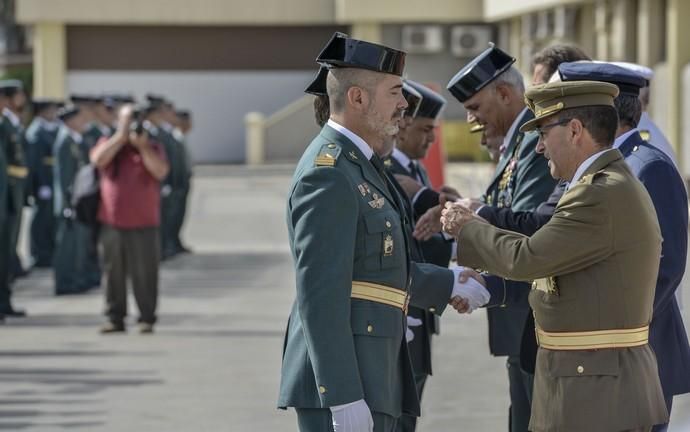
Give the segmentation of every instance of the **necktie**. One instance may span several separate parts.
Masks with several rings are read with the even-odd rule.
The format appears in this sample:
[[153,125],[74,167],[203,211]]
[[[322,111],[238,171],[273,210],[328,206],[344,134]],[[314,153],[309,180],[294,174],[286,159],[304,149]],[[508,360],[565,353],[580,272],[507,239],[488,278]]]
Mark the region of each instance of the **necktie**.
[[410,161],[408,165],[409,170],[412,175],[414,179],[421,182],[421,178],[419,170],[417,165],[414,161]]

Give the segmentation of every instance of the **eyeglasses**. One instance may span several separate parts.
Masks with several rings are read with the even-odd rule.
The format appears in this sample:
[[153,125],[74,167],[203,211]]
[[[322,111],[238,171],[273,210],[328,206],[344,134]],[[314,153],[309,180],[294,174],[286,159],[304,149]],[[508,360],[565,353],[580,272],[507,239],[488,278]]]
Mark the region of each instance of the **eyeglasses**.
[[535,130],[538,134],[540,139],[544,140],[547,130],[557,126],[565,125],[573,119],[569,118],[565,118],[553,123],[547,124],[540,127],[536,127]]

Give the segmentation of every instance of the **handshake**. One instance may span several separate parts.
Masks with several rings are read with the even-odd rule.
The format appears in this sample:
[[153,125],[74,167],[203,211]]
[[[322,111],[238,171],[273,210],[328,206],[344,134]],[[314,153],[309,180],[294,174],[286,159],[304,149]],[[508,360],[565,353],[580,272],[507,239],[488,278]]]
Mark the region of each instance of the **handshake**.
[[463,267],[458,267],[453,269],[457,279],[452,291],[449,303],[458,313],[470,313],[474,310],[488,303],[490,299],[490,294],[485,287],[486,283],[483,277],[474,270]]

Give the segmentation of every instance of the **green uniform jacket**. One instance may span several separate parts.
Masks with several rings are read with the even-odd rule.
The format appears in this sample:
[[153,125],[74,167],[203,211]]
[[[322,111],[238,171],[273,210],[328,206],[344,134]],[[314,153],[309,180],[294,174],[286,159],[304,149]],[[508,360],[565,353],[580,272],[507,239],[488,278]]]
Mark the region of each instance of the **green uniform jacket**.
[[71,208],[71,202],[74,180],[79,169],[88,163],[82,145],[78,143],[74,140],[66,126],[61,126],[59,131],[53,148],[54,162],[54,207],[56,216],[67,216],[64,211]]
[[[461,229],[459,236],[459,261],[464,265],[483,268],[503,277],[526,281],[545,278],[552,290],[532,290],[529,297],[537,325],[547,332],[573,332],[637,328],[650,324],[661,246],[660,231],[654,206],[644,187],[631,172],[618,150],[608,150],[589,167],[582,178],[566,192],[559,202],[551,221],[530,237],[499,229],[485,223],[471,222]],[[648,344],[641,347],[574,351],[538,349],[530,431],[616,431],[640,428],[667,422],[667,414],[653,351]]]
[[[285,341],[278,407],[324,408],[365,399],[371,410],[398,417],[403,413],[419,416],[419,404],[405,338],[405,316],[401,309],[383,304],[351,298],[352,281],[367,281],[409,291],[413,305],[441,314],[447,305],[453,285],[453,275],[450,270],[427,264],[410,264],[403,223],[408,223],[395,207],[394,200],[378,172],[357,147],[343,135],[326,125],[306,150],[296,169],[288,198],[287,222],[296,275],[296,299],[290,316]],[[319,166],[316,161],[333,160],[332,166]]]
[[[526,109],[519,121],[509,144],[499,160],[491,183],[484,197],[485,202],[489,205],[501,208],[510,208],[514,211],[533,211],[548,198],[556,183],[550,174],[547,160],[535,151],[539,135],[535,132],[522,133],[518,131],[521,125],[533,118],[533,113]],[[504,307],[494,307],[486,309],[489,325],[489,340],[490,350],[493,355],[519,355],[523,328],[529,313],[528,296],[529,284],[524,284],[516,302]]]

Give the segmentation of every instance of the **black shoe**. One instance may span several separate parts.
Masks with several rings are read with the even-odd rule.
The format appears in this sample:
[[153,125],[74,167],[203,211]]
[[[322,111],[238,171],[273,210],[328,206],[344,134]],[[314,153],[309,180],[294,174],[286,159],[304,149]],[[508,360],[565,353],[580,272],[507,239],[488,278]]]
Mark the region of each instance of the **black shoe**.
[[100,333],[103,334],[121,333],[126,331],[124,324],[125,323],[120,323],[108,322],[99,329]]
[[23,317],[27,316],[26,311],[19,309],[15,309],[12,307],[9,307],[5,308],[0,308],[0,313],[4,318],[5,316],[12,317]]

